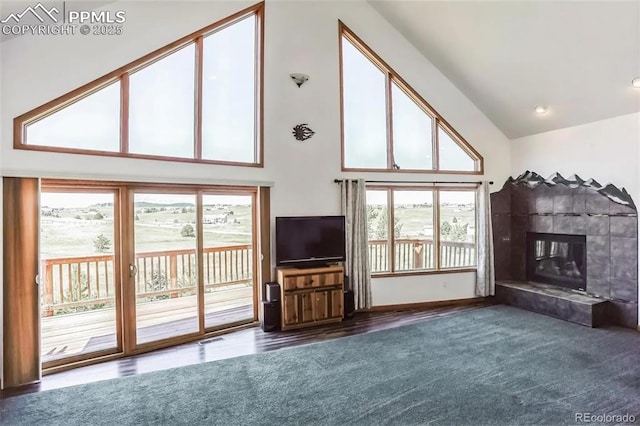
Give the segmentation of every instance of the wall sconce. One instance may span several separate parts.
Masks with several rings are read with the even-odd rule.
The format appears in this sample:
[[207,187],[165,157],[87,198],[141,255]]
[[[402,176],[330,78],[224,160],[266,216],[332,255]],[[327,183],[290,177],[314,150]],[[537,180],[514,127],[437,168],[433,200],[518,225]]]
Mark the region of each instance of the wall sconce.
[[301,87],[305,82],[309,80],[310,77],[308,75],[299,73],[291,73],[290,76],[294,82],[298,87]]

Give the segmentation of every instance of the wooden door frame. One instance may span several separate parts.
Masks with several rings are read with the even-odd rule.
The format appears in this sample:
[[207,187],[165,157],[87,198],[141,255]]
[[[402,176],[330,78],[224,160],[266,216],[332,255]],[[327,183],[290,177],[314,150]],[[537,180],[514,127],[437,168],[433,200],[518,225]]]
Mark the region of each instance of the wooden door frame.
[[3,218],[3,302],[2,389],[16,387],[39,382],[42,376],[40,326],[40,263],[38,246],[40,214],[39,202],[40,182],[39,178],[25,178],[3,177],[2,184]]

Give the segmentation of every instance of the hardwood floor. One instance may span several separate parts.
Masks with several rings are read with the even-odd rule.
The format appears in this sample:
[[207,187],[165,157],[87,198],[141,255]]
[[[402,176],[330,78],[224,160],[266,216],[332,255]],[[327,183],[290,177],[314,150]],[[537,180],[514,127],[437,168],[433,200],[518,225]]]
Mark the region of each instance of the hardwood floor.
[[327,325],[292,331],[264,333],[259,327],[253,327],[196,342],[159,350],[145,354],[108,361],[102,363],[44,376],[41,383],[16,389],[5,390],[0,393],[0,400],[13,396],[122,377],[217,360],[258,353],[315,342],[402,326],[467,310],[489,306],[489,302],[479,302],[470,305],[443,306],[405,310],[396,310],[381,312],[364,312],[356,313],[353,319],[346,319],[341,323]]

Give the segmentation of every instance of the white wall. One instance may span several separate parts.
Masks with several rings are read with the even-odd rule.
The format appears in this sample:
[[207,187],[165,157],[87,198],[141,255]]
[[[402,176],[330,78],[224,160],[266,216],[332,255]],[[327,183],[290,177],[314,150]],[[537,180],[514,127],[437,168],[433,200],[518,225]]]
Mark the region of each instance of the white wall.
[[517,175],[527,170],[535,171],[545,177],[557,172],[567,177],[575,173],[584,179],[593,178],[603,185],[610,182],[619,187],[625,187],[638,205],[640,201],[640,175],[638,171],[638,161],[640,154],[640,113],[636,113],[534,135],[513,140],[511,144],[511,175]]
[[517,175],[527,170],[535,171],[545,177],[557,172],[567,177],[575,173],[584,179],[593,178],[603,185],[610,182],[619,187],[625,187],[635,202],[636,206],[640,206],[640,175],[639,171],[640,157],[640,112],[604,120],[512,140],[511,153],[512,175]]
[[[342,20],[382,57],[462,134],[485,158],[486,175],[480,178],[502,183],[511,172],[508,140],[471,102],[367,3],[360,1],[267,1],[265,28],[265,165],[264,169],[227,167],[195,164],[176,164],[147,160],[98,157],[16,150],[12,148],[12,122],[13,118],[174,40],[251,4],[243,1],[217,2],[121,2],[108,5],[111,10],[126,10],[125,34],[115,37],[19,37],[2,43],[2,98],[0,166],[5,175],[12,174],[154,181],[217,182],[221,180],[272,182],[272,216],[339,214],[339,189],[332,179],[344,176],[356,177],[361,175],[342,173],[340,169],[340,148],[338,44],[338,19]],[[378,305],[456,299],[472,295],[473,283],[466,275],[447,274],[427,277],[421,276],[374,280],[374,303]],[[297,142],[291,135],[292,126],[306,122],[317,134],[307,142]],[[361,176],[371,179],[434,179],[433,175],[397,175],[369,173]],[[288,78],[291,72],[304,72],[312,78],[300,89]],[[444,174],[438,180],[479,179]]]
[[423,276],[418,280],[409,280],[405,277],[395,277],[380,279],[373,279],[372,284],[372,302],[374,306],[387,305],[398,305],[412,303],[428,302],[448,300],[467,299],[475,297],[475,272],[465,272],[461,273]]

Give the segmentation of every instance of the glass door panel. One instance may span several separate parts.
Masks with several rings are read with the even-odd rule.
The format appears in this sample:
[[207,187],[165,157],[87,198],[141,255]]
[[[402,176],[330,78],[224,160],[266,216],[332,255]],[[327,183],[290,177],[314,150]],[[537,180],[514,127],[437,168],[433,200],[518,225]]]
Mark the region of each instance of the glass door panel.
[[136,332],[138,345],[188,334],[199,332],[198,307],[198,270],[196,250],[197,246],[196,199],[196,195],[134,193],[134,214],[135,266],[137,270],[135,280]]
[[43,363],[69,358],[82,358],[89,354],[118,348],[116,294],[117,281],[115,271],[115,193],[83,192],[55,192],[44,189],[41,195],[40,209],[41,231],[40,238],[41,280],[41,350]]
[[227,324],[254,318],[253,230],[253,195],[220,195],[204,194],[203,199],[203,247],[205,306],[205,328],[217,327]]

